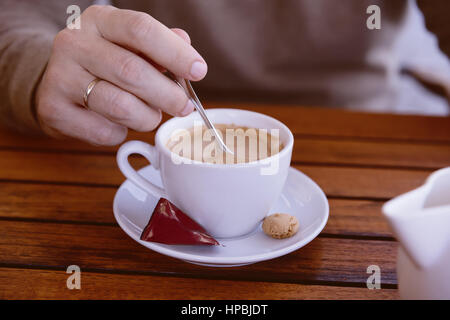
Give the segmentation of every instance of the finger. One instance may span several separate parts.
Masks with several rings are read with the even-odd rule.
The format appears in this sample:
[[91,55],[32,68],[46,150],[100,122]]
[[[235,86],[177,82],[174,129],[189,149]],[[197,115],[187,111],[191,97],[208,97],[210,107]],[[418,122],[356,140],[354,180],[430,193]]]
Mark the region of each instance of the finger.
[[118,9],[110,7],[104,10],[97,10],[95,23],[100,35],[110,41],[122,45],[134,48],[144,54],[159,65],[171,71],[177,75],[190,80],[200,80],[207,74],[207,66],[205,61],[196,50],[164,25],[149,15],[142,12]]
[[110,121],[109,120],[93,111],[87,110],[80,106],[71,104],[66,106],[66,117],[57,122],[54,128],[64,134],[96,145],[111,146],[120,144],[125,140],[128,131],[126,127]]
[[[150,107],[140,99],[128,92],[123,90],[111,83],[105,80],[101,80],[95,84],[88,97],[88,108],[93,111],[102,115],[112,121],[137,131],[142,132],[150,131],[156,128],[160,122],[162,117],[161,111]],[[83,98],[80,92],[84,92],[87,86],[95,77],[86,71],[81,69],[77,72],[76,83],[72,83],[72,88],[77,85],[81,90],[75,90],[72,99],[79,104],[84,104]]]
[[[178,28],[172,28],[171,30],[176,34],[179,36],[188,43],[191,44],[191,41],[189,36],[186,31],[183,30]],[[148,62],[154,66],[157,70],[161,72],[166,72],[164,71],[168,70],[158,64],[151,60],[147,60]],[[143,58],[146,59],[146,57],[140,53],[138,55]]]
[[154,130],[159,124],[162,118],[162,114],[160,110],[153,109],[135,96],[125,91],[106,81],[99,81],[91,92],[88,99],[88,105],[90,109],[104,116],[115,123],[121,124],[139,132],[146,132]]
[[187,96],[182,88],[161,73],[145,60],[133,53],[102,38],[89,39],[91,40],[80,41],[74,54],[76,54],[75,60],[84,68],[94,75],[109,82],[122,89],[131,93],[142,100],[150,106],[176,116],[184,116],[190,113],[194,110],[194,106]]
[[70,102],[63,98],[51,98],[47,97],[44,102],[42,100],[39,106],[40,110],[40,120],[44,123],[46,128],[53,134],[57,132],[60,134],[82,140],[92,144],[110,146],[119,144],[124,141],[127,135],[127,128],[121,125],[114,123],[97,113]]
[[190,37],[186,31],[182,29],[178,28],[172,28],[171,30],[176,34],[182,38],[186,43],[191,44],[191,40]]

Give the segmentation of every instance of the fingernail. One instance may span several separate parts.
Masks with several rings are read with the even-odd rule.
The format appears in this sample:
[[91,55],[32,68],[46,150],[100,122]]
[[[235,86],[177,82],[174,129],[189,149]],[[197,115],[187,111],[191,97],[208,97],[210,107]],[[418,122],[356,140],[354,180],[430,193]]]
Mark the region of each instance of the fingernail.
[[189,99],[184,108],[180,113],[179,111],[179,116],[186,116],[191,113],[194,109],[195,108],[194,105],[190,99]]
[[196,80],[199,79],[203,78],[206,75],[207,71],[207,67],[206,63],[199,61],[197,61],[192,64],[192,65],[190,73],[192,78]]

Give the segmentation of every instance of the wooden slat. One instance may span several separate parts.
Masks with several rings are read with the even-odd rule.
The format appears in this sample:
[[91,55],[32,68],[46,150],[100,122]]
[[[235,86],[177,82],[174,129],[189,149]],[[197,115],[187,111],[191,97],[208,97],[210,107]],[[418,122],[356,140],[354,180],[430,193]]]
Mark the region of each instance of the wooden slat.
[[23,150],[61,151],[91,151],[96,152],[100,151],[105,152],[111,152],[117,149],[116,147],[105,147],[95,146],[78,140],[66,138],[62,139],[56,139],[44,136],[36,135],[25,135],[14,132],[8,131],[0,127],[0,149]]
[[292,162],[306,162],[320,164],[332,164],[367,166],[383,166],[437,169],[443,167],[450,166],[450,144],[439,144],[435,145],[427,143],[414,143],[382,142],[322,139],[300,138],[295,138],[294,147],[292,158]]
[[[288,126],[295,134],[302,135],[309,135],[349,137],[372,138],[376,139],[422,141],[450,142],[450,117],[436,117],[409,115],[403,115],[383,114],[349,111],[338,109],[312,107],[261,105],[248,104],[244,105],[240,104],[233,107],[259,112],[270,115],[276,118]],[[228,107],[227,105],[215,104],[208,104],[208,107]]]
[[35,180],[51,182],[53,181],[64,182],[87,183],[110,184],[116,184],[120,183],[121,177],[121,173],[118,171],[114,156],[108,155],[63,154],[38,152],[22,152],[0,151],[0,179],[24,180],[37,181]]
[[384,202],[380,201],[350,200],[342,199],[329,199],[330,211],[330,216],[323,233],[328,234],[341,235],[383,237],[393,237],[386,220],[382,217],[381,208]]
[[[343,137],[395,140],[422,141],[450,142],[450,117],[437,117],[406,115],[379,114],[349,111],[337,109],[310,107],[264,105],[233,105],[233,107],[260,112],[272,116],[283,122],[297,135]],[[3,128],[0,137],[0,146],[9,145],[5,141],[9,139],[16,139],[13,145],[24,145],[29,143],[25,140],[5,133]],[[226,105],[207,103],[205,107],[231,107]],[[166,114],[164,120],[170,118]]]
[[125,275],[85,272],[81,269],[81,290],[69,290],[66,286],[68,275],[64,271],[54,270],[17,269],[7,268],[0,268],[0,299],[184,299],[237,299],[241,300],[254,299],[348,299],[398,299],[397,290],[382,288],[378,290],[371,290],[362,288],[293,284],[261,282],[214,280],[137,275]]
[[[71,221],[81,223],[103,223],[116,224],[112,212],[112,202],[116,189],[114,188],[61,185],[57,186],[51,185],[11,183],[0,183],[0,218],[63,221]],[[342,199],[330,199],[330,218],[323,233],[330,234],[360,236],[391,236],[387,224],[381,215],[381,209],[382,201],[349,200]]]
[[365,285],[368,276],[366,272],[368,265],[378,265],[382,271],[381,280],[383,284],[396,284],[395,265],[396,243],[391,241],[342,239],[338,238],[317,238],[305,247],[290,254],[271,261],[262,262],[248,266],[233,268],[210,268],[185,263],[156,253],[140,245],[128,237],[119,227],[12,221],[1,221],[0,226],[0,242],[1,262],[4,266],[14,265],[41,266],[65,268],[69,265],[76,264],[87,271],[103,270],[147,273],[155,275],[161,274],[190,276],[204,278],[285,282],[294,283],[319,283],[324,282],[350,283]]
[[62,221],[71,221],[81,223],[104,223],[115,224],[115,220],[112,212],[112,204],[114,195],[117,190],[114,188],[59,185],[8,183],[0,183],[0,217],[11,219],[28,219]]
[[[117,167],[114,156],[106,155],[62,154],[39,152],[22,152],[0,151],[0,179],[76,183],[84,183],[118,185],[123,182],[124,178]],[[329,196],[381,198],[389,198],[412,189],[421,185],[431,171],[426,170],[379,169],[343,167],[297,165],[296,167],[309,176],[319,184]],[[146,164],[145,160],[140,158],[133,162],[138,166]]]
[[328,196],[339,197],[352,197],[373,198],[388,199],[413,189],[422,185],[430,173],[429,171],[419,170],[415,171],[396,169],[345,168],[325,166],[293,166],[315,180]]
[[[19,133],[0,127],[0,149],[36,150],[68,152],[70,151],[93,152],[116,152],[119,146],[97,146],[78,140],[66,137],[62,137],[57,139],[49,137],[43,134],[38,134],[32,135]],[[154,138],[156,131],[141,133],[143,132],[135,132],[129,129],[127,140],[139,140],[146,141],[150,143],[154,143]],[[162,121],[166,121],[169,117],[165,114]]]
[[[426,168],[435,169],[450,166],[450,144],[402,143],[342,140],[319,138],[302,138],[296,137],[292,157],[292,163],[307,163],[370,166],[390,166],[416,168]],[[21,151],[52,151],[58,153],[105,153],[114,154],[119,147],[95,147],[78,141],[70,140],[64,142],[55,140],[47,140],[34,143],[30,142],[2,149]],[[154,134],[145,136],[141,134],[129,138],[153,143]],[[19,141],[27,141],[22,139]]]
[[[421,143],[417,142],[413,143],[394,142],[390,141],[352,140],[347,138],[343,139],[296,137],[293,150],[292,161],[298,163],[336,164],[343,165],[374,166],[391,166],[417,168],[426,168],[435,169],[450,166],[450,144],[443,144]],[[53,151],[58,153],[71,152],[104,153],[114,154],[119,147],[97,147],[79,141],[71,140],[63,141],[51,139],[41,139],[33,137],[22,137],[10,133],[6,134],[0,131],[0,149],[6,150],[45,151]],[[140,140],[153,143],[155,133],[130,133],[128,140]]]

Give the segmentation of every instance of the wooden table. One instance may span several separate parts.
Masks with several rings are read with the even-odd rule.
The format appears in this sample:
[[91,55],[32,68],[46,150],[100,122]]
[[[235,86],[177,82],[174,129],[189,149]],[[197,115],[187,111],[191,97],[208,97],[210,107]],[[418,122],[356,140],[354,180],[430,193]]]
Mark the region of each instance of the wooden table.
[[[115,192],[124,179],[115,162],[116,147],[96,147],[73,141],[58,141],[20,135],[0,131],[0,298],[103,299],[119,298],[174,299],[384,299],[397,298],[395,263],[397,246],[379,209],[386,200],[421,185],[429,174],[436,169],[450,165],[450,118],[368,114],[316,108],[268,106],[246,106],[246,108],[274,116],[289,126],[296,136],[292,164],[316,181],[327,194],[330,206],[330,218],[324,231],[306,247],[280,258],[243,267],[231,268],[208,268],[185,263],[149,250],[130,239],[118,226],[113,217],[112,202]],[[78,265],[81,269],[81,290],[69,290],[66,286],[68,265]],[[381,290],[369,290],[366,286],[368,265],[378,265],[381,269]],[[129,138],[152,141],[154,133],[141,134],[130,133]],[[133,159],[139,167],[146,163],[141,159]]]

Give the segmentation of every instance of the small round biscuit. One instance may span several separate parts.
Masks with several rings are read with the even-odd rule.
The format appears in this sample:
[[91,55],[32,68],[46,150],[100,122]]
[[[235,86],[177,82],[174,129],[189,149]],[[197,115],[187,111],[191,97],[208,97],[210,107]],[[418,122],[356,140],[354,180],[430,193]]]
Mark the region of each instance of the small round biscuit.
[[277,239],[282,239],[290,237],[297,233],[299,229],[299,223],[296,217],[288,214],[282,213],[276,213],[266,217],[263,222],[262,227],[263,230],[267,235]]

